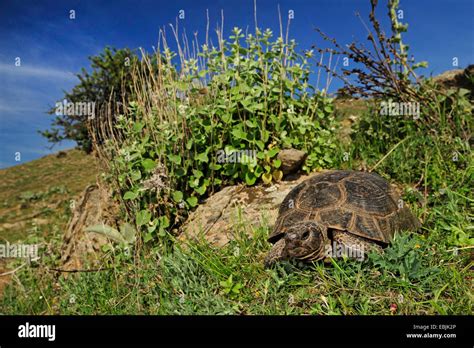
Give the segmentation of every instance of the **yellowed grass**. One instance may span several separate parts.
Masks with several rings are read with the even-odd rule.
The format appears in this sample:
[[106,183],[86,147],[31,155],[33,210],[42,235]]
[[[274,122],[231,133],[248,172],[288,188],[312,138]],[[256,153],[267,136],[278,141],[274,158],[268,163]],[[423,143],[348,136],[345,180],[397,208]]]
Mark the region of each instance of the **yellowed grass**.
[[[54,154],[20,165],[0,170],[0,238],[11,242],[22,238],[30,232],[47,233],[55,224],[57,228],[63,228],[67,222],[69,202],[81,192],[87,185],[94,183],[99,172],[95,158],[76,149],[66,151],[66,156],[58,157]],[[46,193],[50,190],[61,186],[65,187],[65,192],[48,194],[43,198],[31,201],[22,200],[20,196],[26,192],[39,193]],[[43,230],[40,226],[49,226]]]

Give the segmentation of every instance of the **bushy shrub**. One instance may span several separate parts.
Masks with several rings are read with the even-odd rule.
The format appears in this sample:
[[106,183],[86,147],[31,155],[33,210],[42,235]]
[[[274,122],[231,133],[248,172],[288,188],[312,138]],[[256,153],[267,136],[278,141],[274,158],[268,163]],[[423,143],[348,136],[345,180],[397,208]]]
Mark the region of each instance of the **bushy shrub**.
[[[135,220],[137,226],[147,230],[146,241],[157,235],[165,236],[167,231],[177,227],[190,209],[196,206],[200,200],[223,186],[241,182],[252,186],[260,180],[268,184],[283,178],[277,154],[281,149],[289,147],[305,151],[308,155],[303,169],[309,172],[320,167],[330,167],[335,149],[333,107],[332,100],[323,93],[316,91],[309,81],[311,52],[297,54],[295,41],[286,42],[280,37],[272,41],[271,30],[244,35],[241,29],[235,28],[229,42],[220,39],[219,48],[203,45],[201,51],[193,58],[182,59],[179,72],[172,63],[176,56],[167,46],[163,50],[163,59],[159,59],[157,73],[136,74],[137,99],[131,102],[127,113],[117,118],[114,137],[108,141],[107,157],[110,161],[112,178],[116,178],[116,192],[124,201],[126,209]],[[152,69],[145,57],[142,69]],[[157,76],[157,79],[142,79],[141,76]]]
[[380,115],[379,101],[373,101],[370,111],[363,115],[361,120],[356,126],[352,135],[351,151],[352,157],[363,160],[369,167],[373,167],[383,157],[377,169],[386,173],[399,182],[410,183],[418,182],[431,191],[442,189],[448,185],[452,188],[460,183],[458,179],[460,171],[472,171],[473,156],[470,143],[473,126],[472,112],[467,93],[462,89],[445,92],[430,90],[436,97],[428,104],[421,104],[419,117],[415,117],[408,115]]

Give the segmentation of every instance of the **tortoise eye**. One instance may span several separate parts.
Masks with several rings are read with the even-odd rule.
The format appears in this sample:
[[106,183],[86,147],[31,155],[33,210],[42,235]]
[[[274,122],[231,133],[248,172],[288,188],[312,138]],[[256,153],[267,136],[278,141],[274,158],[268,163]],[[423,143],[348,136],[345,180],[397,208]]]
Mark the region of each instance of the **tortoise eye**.
[[309,236],[309,231],[305,231],[302,235],[303,240],[304,239],[307,239]]

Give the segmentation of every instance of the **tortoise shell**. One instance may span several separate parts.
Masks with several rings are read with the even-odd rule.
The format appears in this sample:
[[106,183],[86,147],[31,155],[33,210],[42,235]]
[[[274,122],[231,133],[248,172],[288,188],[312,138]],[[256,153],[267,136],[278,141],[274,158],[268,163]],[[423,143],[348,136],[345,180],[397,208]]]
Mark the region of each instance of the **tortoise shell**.
[[285,198],[280,206],[277,221],[268,241],[274,243],[282,237],[288,228],[297,222],[306,221],[315,221],[324,225],[329,229],[342,230],[373,241],[385,244],[390,242],[395,232],[402,230],[416,230],[421,225],[415,217],[386,180],[374,173],[351,171],[329,171],[314,176],[295,187]]

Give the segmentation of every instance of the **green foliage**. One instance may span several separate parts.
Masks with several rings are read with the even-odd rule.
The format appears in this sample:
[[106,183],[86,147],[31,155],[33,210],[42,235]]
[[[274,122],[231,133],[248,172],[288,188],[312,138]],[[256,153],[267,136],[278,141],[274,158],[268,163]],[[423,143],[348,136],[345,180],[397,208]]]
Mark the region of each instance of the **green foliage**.
[[[388,154],[378,168],[399,182],[408,183],[422,181],[423,185],[431,190],[447,189],[447,182],[460,187],[471,179],[473,174],[473,153],[469,143],[474,124],[471,107],[467,94],[453,90],[428,104],[421,105],[419,118],[411,115],[382,115],[379,111],[379,101],[371,103],[368,112],[364,114],[352,133],[352,143],[343,151],[348,151],[353,159],[359,159],[366,163],[369,167],[375,165],[384,155]],[[459,171],[466,173],[461,182],[457,181]]]
[[419,238],[414,238],[406,233],[401,235],[396,235],[390,247],[386,249],[384,254],[382,255],[374,253],[370,254],[371,260],[376,267],[386,272],[391,273],[405,281],[412,280],[418,280],[424,278],[429,274],[437,271],[436,267],[428,267],[428,265],[424,264],[423,251],[420,246]]
[[[291,45],[283,49],[280,41],[271,42],[268,32],[246,37],[247,46],[240,46],[241,33],[237,28],[229,44],[222,42],[223,52],[204,46],[199,60],[187,60],[182,63],[183,74],[177,74],[171,64],[165,64],[160,71],[160,84],[147,93],[150,97],[133,103],[117,121],[118,137],[109,141],[109,177],[125,211],[144,234],[144,242],[158,239],[164,245],[144,244],[131,256],[129,246],[104,247],[104,272],[78,272],[77,277],[59,278],[47,269],[57,262],[49,253],[36,268],[25,267],[16,272],[19,281],[10,283],[0,301],[0,314],[315,314],[321,315],[412,314],[473,314],[473,302],[471,274],[474,218],[472,132],[472,108],[465,90],[440,91],[427,80],[417,88],[405,87],[422,102],[420,118],[380,115],[378,103],[386,99],[372,101],[371,107],[356,126],[350,144],[338,144],[337,153],[333,153],[333,141],[325,137],[332,135],[332,101],[319,93],[305,95],[304,79],[294,64],[283,64],[280,54],[288,48],[287,62],[291,61]],[[244,220],[234,226],[236,239],[218,249],[203,240],[178,242],[169,234],[201,199],[226,184],[240,182],[252,185],[261,180],[266,184],[278,179],[280,164],[276,157],[278,150],[288,145],[308,152],[305,170],[333,166],[343,169],[374,169],[383,176],[402,186],[403,199],[420,219],[423,227],[419,233],[399,234],[381,254],[372,253],[363,263],[350,259],[331,259],[330,266],[318,261],[309,265],[279,264],[273,269],[264,269],[263,260],[270,247],[267,241],[270,226],[264,225],[254,229]],[[216,163],[216,150],[225,149],[230,154],[238,150],[254,148],[257,152],[257,163]],[[392,19],[394,33],[404,32],[407,26]],[[59,250],[59,235],[49,243],[48,249]],[[399,2],[389,1],[390,17]],[[406,48],[395,34],[395,42],[404,53]],[[165,57],[169,63],[174,54],[165,49]],[[36,235],[29,242],[42,242],[42,236]],[[35,194],[25,194],[25,200],[35,199]],[[408,82],[402,75],[398,82]],[[349,160],[341,160],[347,152]]]
[[235,28],[229,42],[224,42],[220,49],[203,45],[197,59],[190,58],[183,61],[181,74],[177,74],[171,64],[174,53],[166,49],[164,55],[165,63],[159,70],[159,84],[150,86],[148,93],[157,98],[139,97],[140,102],[131,102],[124,115],[118,117],[116,127],[120,135],[108,143],[110,167],[116,179],[116,190],[124,201],[131,218],[135,216],[137,227],[148,226],[147,241],[156,237],[156,217],[167,217],[170,230],[177,227],[188,210],[193,208],[203,199],[223,186],[242,182],[250,186],[262,181],[266,184],[281,180],[283,175],[277,155],[281,149],[290,147],[305,151],[308,155],[303,169],[307,172],[320,168],[331,166],[336,148],[334,137],[335,124],[332,99],[315,90],[309,82],[311,67],[306,56],[296,53],[296,42],[283,43],[282,38],[272,39],[272,32],[268,30],[245,36],[241,29]]
[[[387,248],[383,254],[371,254],[369,259],[362,262],[349,259],[334,259],[330,266],[317,262],[305,267],[297,267],[291,264],[282,264],[273,269],[264,269],[262,261],[269,248],[267,241],[268,225],[252,231],[242,223],[242,227],[236,235],[237,239],[220,248],[214,248],[205,241],[188,242],[184,245],[176,244],[164,254],[158,248],[146,248],[134,258],[123,253],[117,248],[108,250],[104,256],[108,270],[78,273],[75,277],[54,279],[55,274],[42,269],[26,268],[16,272],[22,283],[12,282],[0,300],[0,312],[7,314],[169,314],[193,315],[220,314],[256,314],[273,315],[277,314],[360,315],[374,314],[389,315],[392,304],[397,304],[397,314],[471,314],[473,310],[473,298],[471,292],[469,249],[454,253],[447,248],[446,235],[437,229],[439,225],[429,228],[423,236],[414,234],[397,236],[393,245]],[[455,223],[462,223],[466,219],[458,215]],[[465,202],[455,200],[451,202],[459,207]]]
[[136,238],[136,232],[134,228],[129,223],[125,223],[120,226],[120,230],[116,230],[116,229],[106,225],[97,225],[89,226],[84,230],[87,232],[94,232],[105,236],[109,238],[118,243],[125,244],[125,245],[129,244],[133,244]]
[[468,248],[474,246],[474,198],[472,194],[472,184],[470,188],[469,183],[465,183],[465,189],[457,188],[457,192],[449,188],[443,190],[435,195],[438,204],[434,205],[429,212],[428,221],[430,221],[434,227],[436,233],[445,236],[447,245],[453,249],[465,247]]
[[[132,83],[132,73],[139,59],[135,52],[129,49],[118,49],[106,47],[99,55],[89,57],[91,64],[91,71],[89,72],[83,68],[77,76],[80,82],[69,92],[65,92],[63,99],[69,103],[90,102],[96,102],[95,112],[111,99],[117,102],[121,102],[124,98],[128,98],[132,93],[133,88]],[[90,152],[92,149],[92,138],[87,129],[88,116],[80,115],[68,115],[57,115],[52,123],[51,129],[39,132],[44,136],[52,143],[57,143],[65,139],[74,140],[83,151]],[[48,113],[54,115],[57,109],[54,106]]]
[[238,297],[243,286],[242,284],[238,282],[234,282],[233,277],[233,275],[230,275],[228,279],[224,281],[221,281],[220,284],[223,290],[223,293],[227,295],[232,298],[234,298]]
[[20,201],[24,203],[41,200],[43,200],[55,194],[64,194],[68,193],[67,189],[65,186],[61,185],[62,186],[54,186],[50,188],[46,191],[35,192],[29,191],[22,192],[19,196]]

